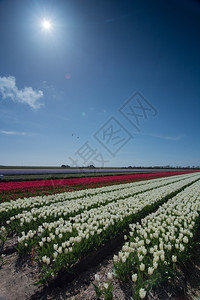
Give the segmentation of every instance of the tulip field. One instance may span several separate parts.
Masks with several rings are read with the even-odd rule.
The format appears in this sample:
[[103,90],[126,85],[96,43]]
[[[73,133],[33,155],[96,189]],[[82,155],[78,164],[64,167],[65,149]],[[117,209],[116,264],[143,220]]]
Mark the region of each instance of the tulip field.
[[115,176],[106,176],[100,177],[82,178],[78,179],[76,178],[70,179],[48,180],[42,180],[38,181],[36,180],[32,181],[12,182],[6,182],[0,183],[0,203],[6,201],[14,200],[18,198],[31,197],[39,195],[46,195],[71,191],[75,190],[79,190],[99,187],[107,185],[117,184],[143,180],[147,180],[155,178],[165,177],[184,174],[190,172],[182,171],[177,172],[172,172],[148,173],[142,174],[138,174]]
[[[200,201],[200,172],[183,173],[163,174],[145,174],[141,179],[134,182],[130,175],[113,176],[108,179],[96,178],[86,185],[83,178],[81,183],[68,182],[69,190],[55,189],[54,193],[45,193],[30,197],[13,197],[12,190],[17,195],[23,195],[16,192],[24,185],[24,191],[33,188],[33,183],[0,183],[0,192],[6,194],[7,198],[1,198],[0,211],[0,250],[3,255],[8,244],[13,246],[19,258],[25,257],[38,267],[40,271],[38,285],[45,285],[53,281],[61,271],[69,272],[84,258],[104,245],[108,244],[121,235],[124,235],[124,244],[119,252],[113,256],[113,271],[109,273],[107,282],[102,282],[96,273],[94,288],[97,299],[114,299],[112,293],[112,281],[117,280],[123,284],[123,282],[131,282],[133,293],[133,299],[145,299],[152,288],[164,280],[170,278],[175,273],[176,265],[187,260],[189,254],[194,244],[194,237],[199,225]],[[53,184],[48,182],[43,184],[46,188]],[[35,186],[41,192],[41,188],[36,181]],[[112,181],[110,185],[101,183]],[[59,182],[54,182],[55,186],[59,186]],[[64,187],[64,182],[60,186]],[[11,197],[9,202],[9,192]],[[75,186],[79,188],[71,188]]]
[[153,285],[163,278],[170,278],[177,262],[184,262],[187,258],[188,254],[193,246],[193,238],[199,222],[200,202],[200,186],[199,182],[195,182],[173,197],[165,203],[155,212],[150,214],[141,220],[140,224],[134,223],[129,225],[130,229],[128,241],[126,241],[118,255],[114,257],[115,274],[122,280],[126,280],[129,276],[134,283],[135,293],[135,298],[145,298],[146,293],[150,290]]

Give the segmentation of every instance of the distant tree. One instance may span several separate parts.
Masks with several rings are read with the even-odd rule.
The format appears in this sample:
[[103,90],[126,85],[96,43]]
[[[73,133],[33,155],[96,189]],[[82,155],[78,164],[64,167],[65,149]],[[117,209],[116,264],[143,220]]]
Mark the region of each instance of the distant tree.
[[86,168],[93,169],[96,167],[94,165],[90,165]]

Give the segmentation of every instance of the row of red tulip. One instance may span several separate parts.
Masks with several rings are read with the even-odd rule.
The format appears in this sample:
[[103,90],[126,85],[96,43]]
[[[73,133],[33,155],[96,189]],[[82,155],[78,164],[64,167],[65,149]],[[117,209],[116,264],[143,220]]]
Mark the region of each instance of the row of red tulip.
[[161,172],[159,173],[148,173],[142,174],[122,175],[112,176],[98,177],[82,178],[68,179],[50,180],[32,181],[14,182],[0,183],[0,191],[18,190],[19,189],[21,190],[33,188],[44,188],[48,187],[65,186],[75,186],[86,185],[95,183],[110,182],[129,182],[137,180],[143,180],[153,178],[163,177],[175,175],[179,175],[188,173],[190,172]]

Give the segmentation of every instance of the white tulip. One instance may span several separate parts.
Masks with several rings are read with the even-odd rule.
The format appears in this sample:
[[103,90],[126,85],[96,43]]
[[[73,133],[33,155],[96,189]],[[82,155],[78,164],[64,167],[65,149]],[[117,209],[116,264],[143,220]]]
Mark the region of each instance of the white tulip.
[[141,288],[139,292],[139,297],[142,299],[144,299],[146,295],[146,293],[145,289]]
[[148,267],[148,274],[151,275],[153,274],[154,270],[154,268],[150,267]]
[[145,264],[141,263],[140,266],[140,270],[143,271],[144,271],[145,267]]
[[132,277],[131,277],[133,282],[136,282],[137,280],[137,274],[133,274]]

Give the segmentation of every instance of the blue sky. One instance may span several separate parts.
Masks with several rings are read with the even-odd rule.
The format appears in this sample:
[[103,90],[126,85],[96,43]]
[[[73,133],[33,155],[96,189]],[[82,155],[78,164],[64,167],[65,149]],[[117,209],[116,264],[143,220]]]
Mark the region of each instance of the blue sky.
[[[29,165],[58,166],[65,164],[76,166],[94,164],[98,166],[152,166],[156,165],[187,166],[200,165],[199,147],[200,109],[200,62],[199,58],[200,48],[200,2],[194,0],[145,1],[121,0],[117,1],[105,0],[23,0],[0,0],[0,165]],[[45,18],[53,24],[51,30],[44,30],[40,24]]]

